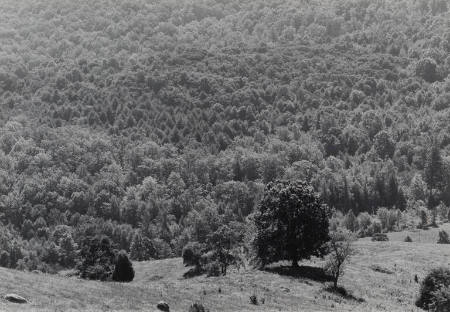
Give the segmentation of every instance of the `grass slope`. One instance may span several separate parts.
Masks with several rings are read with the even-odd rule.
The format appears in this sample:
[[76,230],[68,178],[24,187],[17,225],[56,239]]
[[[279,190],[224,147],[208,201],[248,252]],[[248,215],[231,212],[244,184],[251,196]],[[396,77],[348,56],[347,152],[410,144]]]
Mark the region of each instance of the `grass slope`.
[[[428,241],[416,242],[419,232],[413,232],[413,243],[401,242],[409,232],[391,233],[391,242],[372,242],[366,238],[356,242],[357,253],[352,259],[340,284],[344,286],[357,298],[363,298],[364,302],[353,299],[347,299],[325,291],[323,283],[310,278],[286,276],[263,271],[245,270],[230,273],[227,277],[212,278],[200,277],[183,280],[182,275],[186,270],[180,259],[135,263],[136,279],[131,283],[127,284],[86,281],[73,278],[0,269],[0,295],[13,292],[24,296],[32,302],[27,305],[17,305],[0,300],[0,311],[66,311],[72,310],[93,311],[155,311],[155,305],[160,300],[165,300],[171,305],[171,311],[187,311],[190,304],[195,301],[203,302],[211,311],[419,311],[413,304],[420,286],[413,281],[416,273],[421,281],[429,269],[435,266],[449,265],[450,255],[450,245],[436,245],[438,228],[420,232],[421,238],[427,237]],[[252,293],[266,300],[264,305],[254,306],[249,303],[249,297]],[[313,262],[304,265],[321,266],[320,261]]]

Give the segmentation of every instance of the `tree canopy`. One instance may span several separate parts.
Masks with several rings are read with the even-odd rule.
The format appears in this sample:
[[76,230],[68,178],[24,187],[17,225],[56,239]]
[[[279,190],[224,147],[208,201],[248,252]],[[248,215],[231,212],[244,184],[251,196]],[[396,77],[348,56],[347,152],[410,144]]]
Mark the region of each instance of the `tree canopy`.
[[[357,216],[365,212],[373,215],[382,207],[391,210],[390,219],[399,211],[420,210],[426,201],[432,209],[440,203],[450,206],[450,184],[435,182],[440,172],[445,183],[450,176],[449,155],[450,34],[447,23],[450,18],[447,0],[389,1],[347,0],[298,1],[294,0],[169,0],[165,1],[67,0],[2,0],[0,15],[0,213],[1,263],[9,267],[52,272],[76,265],[86,239],[106,235],[117,250],[126,250],[135,261],[179,256],[188,242],[204,243],[222,226],[245,224],[262,200],[265,185],[276,180],[306,180],[330,208]],[[431,136],[436,138],[433,147],[429,145]]]
[[257,256],[263,265],[282,260],[291,260],[293,266],[298,266],[298,260],[308,259],[312,256],[322,256],[325,252],[324,245],[329,239],[329,219],[331,215],[330,209],[320,199],[311,186],[306,183],[298,181],[276,181],[268,184],[263,198],[258,207],[255,217],[257,231],[254,243],[256,248]]

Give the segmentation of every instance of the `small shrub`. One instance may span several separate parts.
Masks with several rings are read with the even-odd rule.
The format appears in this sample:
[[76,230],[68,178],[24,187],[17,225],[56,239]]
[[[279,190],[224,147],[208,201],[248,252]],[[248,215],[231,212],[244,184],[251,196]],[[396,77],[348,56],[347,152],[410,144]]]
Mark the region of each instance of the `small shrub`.
[[6,251],[3,250],[0,254],[0,266],[5,267],[9,267],[10,259],[10,254]]
[[188,311],[189,312],[206,312],[210,310],[205,309],[205,308],[201,303],[195,303],[191,305]]
[[439,238],[437,243],[440,244],[450,244],[450,240],[449,236],[447,232],[443,230],[439,231]]
[[351,209],[349,211],[344,218],[343,223],[343,224],[349,231],[353,232],[357,232],[359,228],[358,220]]
[[222,275],[221,267],[219,263],[216,261],[212,261],[214,262],[208,262],[210,263],[206,264],[205,269],[206,272],[208,277],[217,276],[215,277]]
[[427,227],[428,223],[428,218],[427,209],[423,208],[425,209],[421,209],[419,214],[420,216],[421,222],[418,226],[419,229],[425,229]]
[[387,235],[383,233],[377,233],[373,235],[371,240],[374,241],[388,241],[389,239]]
[[[436,307],[441,305],[443,300],[448,299],[450,296],[446,291],[450,288],[450,269],[444,268],[435,268],[426,276],[421,285],[420,294],[418,299],[416,302],[416,306],[427,310],[430,309],[436,309]],[[436,311],[446,311],[441,309]]]
[[380,233],[381,233],[382,229],[382,225],[380,221],[375,219],[369,228],[369,233],[375,234]]
[[200,243],[194,242],[189,242],[183,249],[182,253],[183,263],[187,266],[191,266],[200,267],[201,265],[201,259],[203,252],[203,247]]
[[353,246],[352,246],[355,239],[354,235],[350,232],[346,230],[342,231],[330,232],[330,240],[327,245],[328,249],[328,254],[326,263],[324,269],[333,279],[333,285],[336,289],[338,280],[344,273],[346,264],[354,252]]
[[408,235],[407,237],[406,235],[406,239],[405,237],[404,242],[413,242],[412,238]]
[[370,236],[373,234],[372,231],[373,230],[371,226],[373,221],[372,218],[369,213],[365,212],[358,214],[358,218],[357,216],[359,226],[360,234],[361,237]]

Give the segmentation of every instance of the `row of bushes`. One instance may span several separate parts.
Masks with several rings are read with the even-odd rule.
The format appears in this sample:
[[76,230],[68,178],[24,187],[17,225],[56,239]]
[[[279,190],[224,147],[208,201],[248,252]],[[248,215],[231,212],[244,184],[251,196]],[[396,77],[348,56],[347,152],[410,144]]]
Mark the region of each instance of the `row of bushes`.
[[359,237],[367,237],[379,233],[396,231],[400,231],[407,228],[427,228],[431,226],[437,227],[437,221],[446,222],[449,220],[450,209],[442,204],[432,209],[428,209],[421,203],[417,205],[412,204],[410,209],[403,211],[396,209],[390,209],[383,207],[378,208],[376,214],[372,215],[367,212],[361,212],[356,216],[351,209],[345,215],[339,211],[334,213],[330,221],[330,225],[331,229],[335,230],[340,227],[345,228],[352,232],[357,233]]
[[133,280],[135,273],[131,262],[128,257],[128,255],[125,250],[118,251],[114,248],[109,238],[97,236],[92,238],[86,238],[82,247],[80,256],[81,260],[77,267],[81,278],[106,281],[111,280],[119,282],[129,282]]

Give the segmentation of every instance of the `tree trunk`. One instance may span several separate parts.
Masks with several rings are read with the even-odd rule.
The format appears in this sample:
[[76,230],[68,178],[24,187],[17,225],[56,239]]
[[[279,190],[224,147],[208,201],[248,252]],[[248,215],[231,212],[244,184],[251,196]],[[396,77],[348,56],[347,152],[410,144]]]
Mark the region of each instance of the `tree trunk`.
[[333,282],[334,289],[337,289],[339,276],[341,274],[337,273],[334,277]]
[[298,262],[298,260],[297,259],[293,259],[292,262],[292,268],[298,268],[299,267]]
[[428,201],[428,208],[431,209],[432,205],[432,189],[430,186]]

